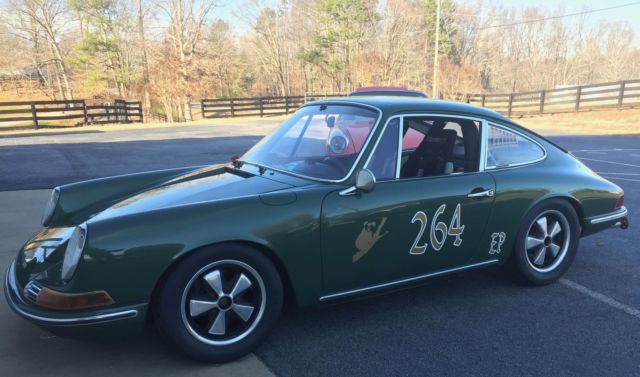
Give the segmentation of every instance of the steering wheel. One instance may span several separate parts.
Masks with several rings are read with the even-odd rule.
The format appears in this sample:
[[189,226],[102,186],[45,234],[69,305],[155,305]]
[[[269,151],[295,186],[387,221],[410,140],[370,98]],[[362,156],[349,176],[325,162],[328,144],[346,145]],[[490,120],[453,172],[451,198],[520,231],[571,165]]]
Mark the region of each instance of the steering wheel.
[[330,167],[334,169],[340,173],[342,175],[346,174],[347,173],[346,168],[335,160],[331,158],[325,157],[320,158],[310,159],[306,160],[308,164],[315,163],[319,163]]

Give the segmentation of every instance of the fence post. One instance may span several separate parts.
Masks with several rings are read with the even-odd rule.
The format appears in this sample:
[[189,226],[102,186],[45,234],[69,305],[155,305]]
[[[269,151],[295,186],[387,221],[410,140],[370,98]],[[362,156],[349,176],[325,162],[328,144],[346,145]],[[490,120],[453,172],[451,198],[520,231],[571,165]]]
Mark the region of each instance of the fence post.
[[233,97],[231,100],[230,98],[231,114],[232,118],[235,117],[234,101]]
[[124,112],[124,116],[125,120],[123,121],[127,124],[130,123],[128,113],[128,106],[126,100],[123,100],[122,105]]
[[201,99],[201,115],[202,119],[205,119],[206,118],[205,113],[204,99]]
[[508,111],[508,117],[511,117],[512,111],[512,107],[514,96],[514,94],[512,93],[510,94],[509,94]]
[[289,96],[285,96],[285,114],[289,115]]
[[82,103],[83,109],[84,123],[82,123],[86,126],[88,124],[88,120],[87,107],[86,102],[83,98]]
[[259,100],[260,110],[260,117],[263,117],[264,109],[263,104],[263,100],[262,96]]
[[618,106],[620,109],[623,105],[625,88],[626,86],[626,81],[622,81],[620,85],[620,89],[618,99]]
[[544,90],[542,90],[540,94],[540,98],[539,113],[542,114],[544,113],[544,108],[546,95],[546,91]]
[[485,107],[486,96],[484,93],[481,98],[481,107]]
[[142,101],[139,101],[138,103],[139,117],[139,121],[140,123],[144,123],[144,118],[142,105]]
[[582,87],[581,86],[577,88],[576,98],[575,111],[578,112],[580,108],[580,104]]
[[33,101],[31,104],[31,111],[33,120],[33,124],[36,130],[39,128],[37,114],[35,104]]

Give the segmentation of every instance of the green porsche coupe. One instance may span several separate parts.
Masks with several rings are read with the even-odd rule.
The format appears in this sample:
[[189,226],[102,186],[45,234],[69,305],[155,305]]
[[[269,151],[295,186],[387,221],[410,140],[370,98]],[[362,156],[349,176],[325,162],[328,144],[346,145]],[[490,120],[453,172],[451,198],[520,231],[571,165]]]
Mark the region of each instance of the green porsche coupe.
[[229,164],[145,172],[64,185],[54,189],[42,217],[43,229],[23,246],[6,274],[5,293],[9,305],[17,314],[58,335],[80,337],[119,336],[138,332],[151,321],[170,344],[193,359],[222,363],[250,353],[265,337],[278,320],[284,304],[307,307],[414,285],[436,276],[498,264],[520,282],[536,285],[550,284],[566,272],[577,253],[579,238],[613,227],[628,227],[623,189],[594,173],[567,151],[493,111],[463,104],[417,98],[359,96],[311,102],[299,109],[281,127]]

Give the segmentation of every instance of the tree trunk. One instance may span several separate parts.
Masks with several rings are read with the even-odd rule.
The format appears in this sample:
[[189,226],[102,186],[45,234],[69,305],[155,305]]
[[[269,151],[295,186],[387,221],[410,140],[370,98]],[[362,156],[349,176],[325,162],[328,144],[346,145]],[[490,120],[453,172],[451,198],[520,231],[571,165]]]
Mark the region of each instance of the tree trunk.
[[193,120],[193,116],[190,104],[190,101],[188,97],[184,99],[184,117],[185,121],[191,121]]
[[144,111],[147,115],[150,112],[151,104],[149,86],[149,74],[148,61],[146,49],[146,41],[144,31],[144,20],[142,6],[142,0],[135,0],[138,20],[137,21],[137,31],[141,50],[142,58],[142,71],[143,75],[142,79],[143,83],[143,105]]
[[52,33],[48,33],[50,46],[55,58],[58,71],[60,78],[62,82],[63,94],[63,99],[73,99],[73,94],[69,82],[67,70],[63,58],[60,48],[58,44],[55,40]]
[[162,102],[165,112],[167,118],[167,122],[172,123],[174,122],[173,112],[172,103],[168,97],[164,96],[160,98],[162,98]]

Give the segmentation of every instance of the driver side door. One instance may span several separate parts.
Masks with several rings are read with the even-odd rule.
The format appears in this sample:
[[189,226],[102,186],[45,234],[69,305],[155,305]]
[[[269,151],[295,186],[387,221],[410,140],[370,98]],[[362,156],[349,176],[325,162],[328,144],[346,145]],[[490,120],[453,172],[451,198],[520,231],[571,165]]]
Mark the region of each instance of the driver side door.
[[[373,191],[351,195],[336,191],[328,195],[322,203],[322,234],[323,268],[325,299],[339,297],[362,291],[419,279],[427,275],[464,267],[471,263],[476,251],[476,243],[483,236],[493,201],[494,180],[490,174],[478,171],[478,167],[463,172],[443,174],[426,177],[400,177],[400,171],[407,158],[403,150],[415,147],[406,138],[415,133],[403,117],[394,117],[387,122],[366,165],[379,178]],[[480,122],[476,142],[480,143]],[[488,195],[476,195],[484,191]]]

